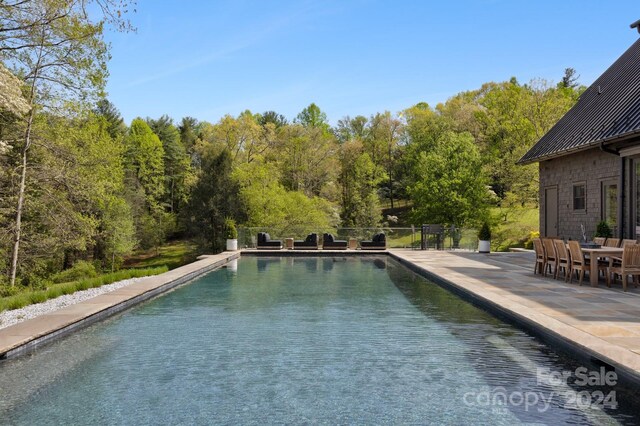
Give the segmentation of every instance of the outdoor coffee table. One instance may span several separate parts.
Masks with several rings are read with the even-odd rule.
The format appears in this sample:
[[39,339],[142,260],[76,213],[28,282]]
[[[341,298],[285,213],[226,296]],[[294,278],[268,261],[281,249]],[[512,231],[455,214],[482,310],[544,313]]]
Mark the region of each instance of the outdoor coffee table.
[[592,287],[598,287],[598,258],[605,258],[613,256],[621,257],[624,248],[604,247],[600,248],[582,248],[582,252],[589,255],[590,259],[590,283]]

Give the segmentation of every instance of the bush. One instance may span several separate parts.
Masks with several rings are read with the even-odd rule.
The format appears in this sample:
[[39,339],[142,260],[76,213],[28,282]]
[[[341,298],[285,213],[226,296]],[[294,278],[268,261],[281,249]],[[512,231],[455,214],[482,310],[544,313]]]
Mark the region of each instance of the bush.
[[0,297],[8,297],[13,296],[19,293],[19,288],[20,287],[16,286],[2,285],[4,286],[0,286]]
[[533,240],[540,237],[540,232],[538,231],[530,231],[529,235],[526,241],[525,240],[524,248],[527,249],[533,249]]
[[491,230],[489,224],[486,222],[484,222],[478,234],[478,239],[484,241],[492,240],[491,239]]
[[609,225],[606,221],[600,221],[597,225],[595,237],[600,237],[609,238],[613,236],[612,231]]
[[71,268],[53,275],[51,280],[55,283],[60,283],[76,281],[97,276],[97,272],[95,267],[92,263],[85,261],[78,261]]
[[[130,278],[148,276],[159,274],[168,271],[167,266],[153,268],[120,270],[116,272],[90,278],[86,278],[79,281],[56,284],[52,284],[49,288],[41,290],[26,289],[18,286],[10,287],[0,287],[0,307],[0,312],[7,309],[17,309],[31,304],[38,303],[57,297],[74,293],[75,291],[88,289]],[[2,295],[6,293],[6,297]]]
[[235,221],[231,218],[226,218],[225,221],[225,234],[227,239],[237,239],[238,235]]

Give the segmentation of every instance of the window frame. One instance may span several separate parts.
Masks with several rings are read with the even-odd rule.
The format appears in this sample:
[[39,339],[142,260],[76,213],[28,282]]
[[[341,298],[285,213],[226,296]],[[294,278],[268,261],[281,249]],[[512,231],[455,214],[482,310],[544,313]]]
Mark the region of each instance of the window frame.
[[[587,209],[587,185],[585,180],[580,182],[574,182],[572,185],[572,204],[571,204],[573,212],[582,213],[586,213]],[[576,208],[576,187],[583,187],[583,194],[582,198],[583,202],[583,208]]]

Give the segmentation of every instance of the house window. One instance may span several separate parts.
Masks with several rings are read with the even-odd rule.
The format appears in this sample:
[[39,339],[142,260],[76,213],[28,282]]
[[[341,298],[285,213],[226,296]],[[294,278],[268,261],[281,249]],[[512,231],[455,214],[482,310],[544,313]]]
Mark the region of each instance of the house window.
[[573,184],[573,210],[580,210],[584,211],[586,208],[586,186],[583,182],[582,184]]
[[606,221],[612,228],[616,228],[617,222],[618,194],[616,181],[604,181],[602,184],[602,220]]

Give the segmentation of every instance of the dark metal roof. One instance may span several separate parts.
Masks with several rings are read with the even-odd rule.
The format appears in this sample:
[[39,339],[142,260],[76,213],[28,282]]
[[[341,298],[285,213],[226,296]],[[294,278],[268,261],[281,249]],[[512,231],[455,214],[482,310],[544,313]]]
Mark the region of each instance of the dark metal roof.
[[603,143],[607,143],[631,137],[640,132],[640,38],[584,92],[576,104],[523,156],[518,163],[526,164],[563,155],[575,151],[587,149]]

